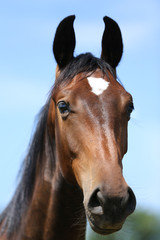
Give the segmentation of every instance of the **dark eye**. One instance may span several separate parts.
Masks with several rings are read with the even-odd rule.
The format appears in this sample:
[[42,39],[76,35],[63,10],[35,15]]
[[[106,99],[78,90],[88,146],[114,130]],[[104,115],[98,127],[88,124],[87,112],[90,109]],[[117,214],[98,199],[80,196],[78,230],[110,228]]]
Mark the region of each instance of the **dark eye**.
[[130,120],[130,116],[132,112],[134,109],[133,101],[132,103],[131,101],[128,105],[127,110],[127,115]]
[[69,103],[67,103],[64,101],[60,101],[60,103],[59,101],[57,105],[59,110],[61,114],[63,119],[67,119],[66,118],[70,112],[70,108]]

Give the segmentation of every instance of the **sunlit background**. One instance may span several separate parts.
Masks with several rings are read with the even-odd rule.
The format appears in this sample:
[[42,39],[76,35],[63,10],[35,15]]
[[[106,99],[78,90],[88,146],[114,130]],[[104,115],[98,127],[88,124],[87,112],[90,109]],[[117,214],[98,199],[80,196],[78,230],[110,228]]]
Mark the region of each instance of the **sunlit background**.
[[72,14],[76,14],[76,19],[74,25],[77,41],[76,46],[75,55],[86,52],[92,52],[96,57],[100,56],[101,50],[101,40],[104,28],[103,17],[106,15],[114,19],[120,26],[122,33],[124,45],[124,52],[122,60],[117,69],[118,75],[126,89],[133,95],[135,108],[132,118],[129,124],[129,147],[128,152],[123,160],[125,177],[129,185],[133,188],[137,198],[137,206],[160,215],[160,78],[160,0],[137,0],[131,1],[123,0],[119,1],[113,0],[86,1],[80,0],[48,0],[44,1],[38,0],[19,1],[21,0],[7,1],[2,0],[0,8],[0,209],[4,208],[11,198],[13,194],[17,183],[16,178],[22,161],[25,155],[34,124],[34,118],[47,99],[47,95],[54,82],[55,70],[56,64],[52,52],[52,44],[56,28],[60,21],[65,17]]

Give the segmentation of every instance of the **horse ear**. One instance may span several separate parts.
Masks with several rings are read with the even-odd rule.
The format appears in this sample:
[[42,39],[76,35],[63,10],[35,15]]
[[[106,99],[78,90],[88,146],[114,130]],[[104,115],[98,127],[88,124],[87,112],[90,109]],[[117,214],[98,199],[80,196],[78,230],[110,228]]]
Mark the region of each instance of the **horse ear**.
[[53,46],[53,50],[54,56],[58,65],[59,69],[62,70],[69,62],[73,57],[73,54],[75,46],[75,35],[73,27],[73,23],[75,18],[75,15],[71,15],[62,20],[57,28],[54,40]]
[[117,23],[109,17],[105,16],[103,19],[105,24],[105,28],[102,39],[102,49],[101,58],[111,65],[114,69],[117,66],[121,59],[123,51],[123,45],[121,32],[119,27]]

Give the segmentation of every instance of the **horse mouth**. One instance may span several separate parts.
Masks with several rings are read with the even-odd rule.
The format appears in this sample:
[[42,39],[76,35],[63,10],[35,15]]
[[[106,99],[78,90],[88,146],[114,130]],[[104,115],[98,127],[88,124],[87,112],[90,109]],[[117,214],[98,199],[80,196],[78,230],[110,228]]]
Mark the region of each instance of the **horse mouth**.
[[121,228],[122,227],[114,228],[107,228],[107,225],[106,228],[101,228],[91,221],[89,220],[90,225],[93,231],[94,231],[99,234],[106,235],[108,235],[120,230]]
[[103,227],[99,220],[97,223],[96,219],[89,214],[87,214],[87,216],[89,221],[90,227],[91,225],[92,230],[99,234],[106,235],[111,234],[117,231],[121,230],[123,224],[119,224],[115,226],[111,227],[111,225],[107,224],[107,221],[105,225],[103,222]]

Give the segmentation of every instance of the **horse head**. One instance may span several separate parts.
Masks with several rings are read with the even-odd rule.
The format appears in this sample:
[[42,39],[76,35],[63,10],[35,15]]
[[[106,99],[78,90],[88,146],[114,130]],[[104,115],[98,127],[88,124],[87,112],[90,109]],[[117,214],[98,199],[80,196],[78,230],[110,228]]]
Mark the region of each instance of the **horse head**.
[[102,39],[102,49],[101,58],[96,58],[89,54],[84,54],[74,57],[75,39],[73,24],[75,16],[69,16],[62,21],[59,25],[56,32],[53,46],[53,50],[57,65],[55,86],[52,93],[52,112],[54,112],[53,125],[54,124],[57,153],[57,157],[59,161],[59,167],[65,179],[71,184],[77,185],[81,188],[84,198],[84,206],[87,217],[92,228],[98,233],[107,234],[121,229],[126,217],[134,211],[136,203],[135,196],[132,190],[127,184],[123,176],[122,161],[123,157],[127,151],[127,128],[131,113],[134,107],[132,97],[117,80],[116,75],[116,68],[121,58],[123,50],[123,46],[121,32],[117,23],[108,17],[104,17],[105,28]]

